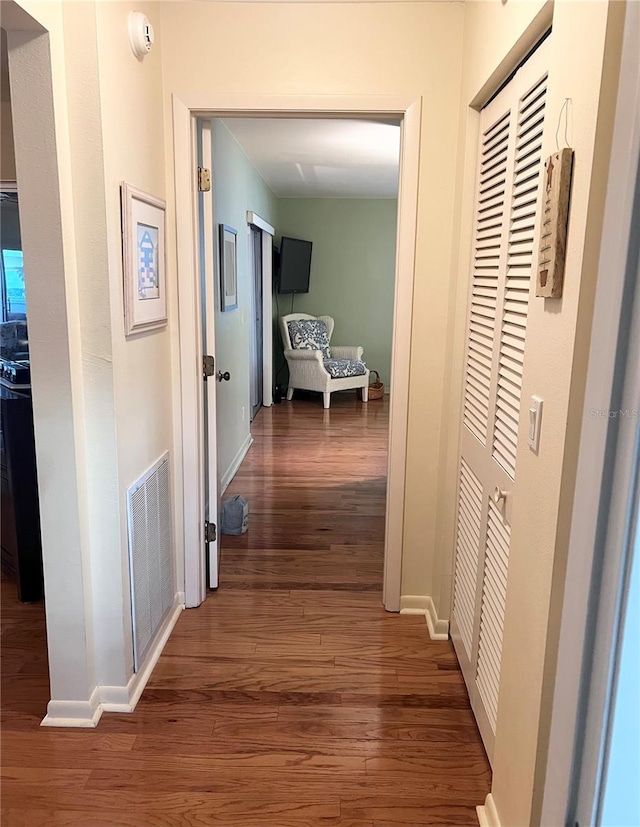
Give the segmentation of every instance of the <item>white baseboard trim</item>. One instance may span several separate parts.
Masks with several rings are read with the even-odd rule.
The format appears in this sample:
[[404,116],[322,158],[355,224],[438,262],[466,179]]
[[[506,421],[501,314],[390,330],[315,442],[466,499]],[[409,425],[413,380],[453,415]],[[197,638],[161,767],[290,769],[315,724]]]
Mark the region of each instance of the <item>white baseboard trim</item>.
[[102,714],[103,709],[99,701],[99,694],[97,686],[88,701],[62,701],[50,700],[47,707],[47,714],[41,722],[41,726],[48,727],[66,727],[95,728]]
[[427,596],[415,595],[404,595],[400,597],[400,614],[404,614],[425,615],[427,610],[427,602],[429,598]]
[[133,675],[126,686],[113,686],[103,685],[95,688],[89,701],[50,701],[47,708],[47,714],[41,722],[41,726],[50,727],[72,727],[95,728],[103,712],[132,713],[136,706],[171,633],[184,607],[184,594],[180,591],[176,596],[173,607],[160,630],[152,650],[148,656],[142,669]]
[[493,797],[491,793],[489,793],[483,806],[476,807],[477,815],[480,827],[501,827],[500,821]]
[[438,618],[434,603],[431,597],[428,597],[428,603],[426,615],[426,621],[430,636],[432,640],[449,640],[449,621],[443,620]]
[[449,640],[449,622],[438,618],[434,603],[431,597],[427,595],[405,595],[400,597],[400,614],[424,615],[431,640]]
[[103,686],[99,687],[102,708],[104,712],[132,713],[138,702],[163,650],[184,607],[184,601],[180,601],[180,594],[177,594],[173,607],[157,636],[156,641],[141,670],[133,674],[126,687],[117,687]]
[[254,440],[250,433],[245,440],[227,469],[221,478],[220,486],[221,496],[222,496],[235,476]]
[[98,687],[101,706],[103,711],[133,711],[127,708],[129,705],[129,685],[123,686],[116,686],[102,685]]

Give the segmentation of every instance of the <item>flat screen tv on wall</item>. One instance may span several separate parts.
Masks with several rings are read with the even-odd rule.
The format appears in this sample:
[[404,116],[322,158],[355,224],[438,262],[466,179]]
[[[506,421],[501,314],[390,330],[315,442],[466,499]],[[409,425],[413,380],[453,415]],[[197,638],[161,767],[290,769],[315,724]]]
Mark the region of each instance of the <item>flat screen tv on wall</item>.
[[280,246],[279,261],[278,292],[282,294],[303,293],[309,292],[310,267],[311,263],[312,242],[288,237],[282,237]]

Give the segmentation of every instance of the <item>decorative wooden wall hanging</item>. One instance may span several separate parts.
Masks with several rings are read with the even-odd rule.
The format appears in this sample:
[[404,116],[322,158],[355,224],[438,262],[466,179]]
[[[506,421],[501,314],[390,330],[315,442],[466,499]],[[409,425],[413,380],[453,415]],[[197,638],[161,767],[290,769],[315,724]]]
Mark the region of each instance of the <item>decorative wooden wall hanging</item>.
[[542,194],[542,208],[536,292],[536,296],[558,298],[562,296],[566,249],[566,242],[572,169],[574,151],[569,148],[564,148],[549,157],[545,163]]

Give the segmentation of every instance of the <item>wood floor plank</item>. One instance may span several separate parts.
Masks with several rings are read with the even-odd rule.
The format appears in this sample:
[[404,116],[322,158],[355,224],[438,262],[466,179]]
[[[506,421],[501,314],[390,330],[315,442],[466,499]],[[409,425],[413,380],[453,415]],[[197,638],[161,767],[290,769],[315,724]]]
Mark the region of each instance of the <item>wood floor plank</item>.
[[404,693],[400,692],[392,693],[382,692],[378,694],[367,693],[342,693],[342,705],[379,709],[391,707],[408,707],[430,709],[470,709],[468,698],[439,692],[435,694],[428,691],[419,694],[411,691]]
[[425,803],[424,799],[410,799],[395,797],[357,799],[353,800],[342,799],[342,812],[345,817],[373,818],[374,825],[398,825],[404,827],[463,827],[477,827],[477,818],[474,804],[463,795],[455,805],[443,799],[432,798],[431,802]]
[[277,720],[284,722],[294,721],[301,722],[312,720],[318,722],[340,723],[397,724],[412,725],[416,724],[435,728],[439,727],[476,726],[474,716],[469,706],[459,709],[432,709],[423,707],[397,706],[383,706],[375,708],[368,705],[360,707],[343,705],[339,706],[313,706],[298,705],[278,707]]
[[351,393],[334,395],[329,412],[313,396],[263,410],[251,426],[255,441],[226,495],[242,494],[249,499],[250,529],[244,536],[222,537],[220,587],[198,610],[183,612],[133,714],[103,714],[97,730],[65,731],[39,728],[49,698],[43,606],[18,604],[13,584],[2,581],[2,748],[3,774],[2,827],[362,827],[452,827],[476,823],[475,810],[490,789],[490,771],[451,643],[429,640],[424,617],[388,614],[381,605],[388,426],[388,400],[363,404]]
[[31,801],[31,795],[35,790],[45,794],[52,794],[52,790],[69,789],[76,792],[85,787],[90,775],[91,771],[87,769],[44,769],[40,767],[3,767],[1,772],[2,794],[3,800],[16,793],[22,796],[28,794]]
[[[148,748],[121,753],[93,751],[82,755],[82,766],[92,770],[124,770],[131,774],[138,773],[153,773],[164,770],[177,774],[205,770],[214,773],[231,767],[238,773],[252,774],[261,771],[271,772],[276,778],[281,772],[304,773],[312,775],[317,771],[339,773],[346,771],[366,773],[366,758],[361,754],[352,754],[345,750],[343,754],[323,754],[322,750],[294,749],[271,753],[262,746],[255,744],[251,750],[244,745],[233,746],[226,752],[218,752],[214,755],[204,751],[198,755],[180,755],[168,750],[165,737],[164,751],[158,747],[158,742],[151,742]],[[40,768],[59,769],[71,769],[78,764],[78,755],[49,746],[33,746],[23,748],[19,754],[12,755],[13,766],[33,767],[36,763]]]
[[[303,665],[299,662],[290,666],[285,663],[225,662],[198,661],[189,663],[187,672],[185,663],[180,659],[170,659],[159,665],[153,677],[153,686],[180,689],[207,689],[282,692],[347,692],[370,691],[373,686],[392,692],[401,692],[395,669],[382,667],[352,669],[347,667],[326,666],[321,664]],[[438,682],[432,679],[430,683],[424,680],[423,691],[438,691]],[[412,684],[410,691],[417,691]]]
[[87,756],[94,754],[104,755],[111,753],[121,755],[130,751],[134,744],[136,736],[130,733],[107,733],[81,729],[73,730],[37,730],[29,732],[15,732],[5,729],[2,734],[2,764],[11,766],[11,756],[31,749],[50,750],[64,756],[70,756],[77,760],[78,755]]
[[[249,817],[264,814],[266,818],[275,816],[330,818],[337,818],[340,814],[340,798],[336,796],[303,796],[298,801],[284,800],[272,795],[253,797],[205,792],[171,792],[140,790],[128,790],[126,797],[126,810],[143,816],[149,813],[173,814],[174,818],[178,818],[191,811],[197,813],[199,818],[219,824],[226,820],[235,824],[234,817]],[[89,811],[93,809],[100,813],[123,810],[123,800],[108,790],[74,790],[45,787],[40,788],[35,784],[27,787],[29,806],[35,809],[44,809],[52,804],[58,809],[72,811]],[[3,791],[3,806],[10,808],[20,805],[20,791],[8,785],[8,789]]]
[[314,796],[333,796],[372,799],[376,797],[381,801],[394,796],[416,799],[420,794],[427,803],[435,801],[475,801],[481,796],[486,784],[486,779],[474,777],[427,778],[417,787],[415,773],[398,773],[387,777],[381,774],[368,774],[364,771],[343,770],[337,773],[327,769],[305,767],[299,770],[286,772],[276,769],[255,769],[250,773],[222,768],[213,773],[205,767],[194,766],[192,762],[184,766],[174,765],[171,770],[156,768],[134,773],[118,768],[92,770],[86,790],[97,789],[124,792],[131,790],[142,790],[147,792],[172,790],[179,791],[206,792],[240,796],[291,798],[296,799]]
[[358,721],[342,719],[332,720],[314,718],[310,716],[306,719],[284,719],[258,724],[246,721],[219,721],[215,724],[213,735],[228,740],[254,739],[263,743],[308,745],[321,743],[328,746],[343,741],[356,743],[361,742],[372,742],[378,749],[381,741],[426,742],[430,743],[447,742],[468,744],[469,740],[475,733],[469,730],[469,725],[434,726],[433,724],[415,723],[381,722],[368,720]]
[[295,810],[291,813],[278,811],[247,814],[226,814],[220,817],[196,805],[191,809],[184,809],[179,815],[148,810],[143,816],[138,812],[125,809],[109,812],[98,812],[93,808],[82,811],[55,810],[45,809],[37,810],[2,809],[1,820],[3,827],[374,827],[374,822],[367,819],[349,819],[339,816],[334,818],[317,815],[296,815]]

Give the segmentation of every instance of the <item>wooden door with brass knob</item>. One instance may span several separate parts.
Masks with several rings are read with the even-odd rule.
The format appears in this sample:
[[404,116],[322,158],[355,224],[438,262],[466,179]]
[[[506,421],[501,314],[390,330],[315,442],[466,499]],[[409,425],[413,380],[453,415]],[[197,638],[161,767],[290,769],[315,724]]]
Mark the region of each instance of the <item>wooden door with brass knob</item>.
[[[202,435],[204,459],[204,517],[205,523],[203,537],[207,588],[214,589],[218,587],[219,581],[220,546],[217,534],[218,516],[220,504],[219,499],[217,469],[217,438],[216,399],[219,371],[206,376],[203,386],[203,431]],[[215,355],[215,246],[213,204],[213,189],[205,189],[198,193],[198,207],[201,238],[200,251],[201,307],[201,346],[204,354]],[[211,122],[207,120],[198,121],[198,164],[203,169],[213,168]]]

